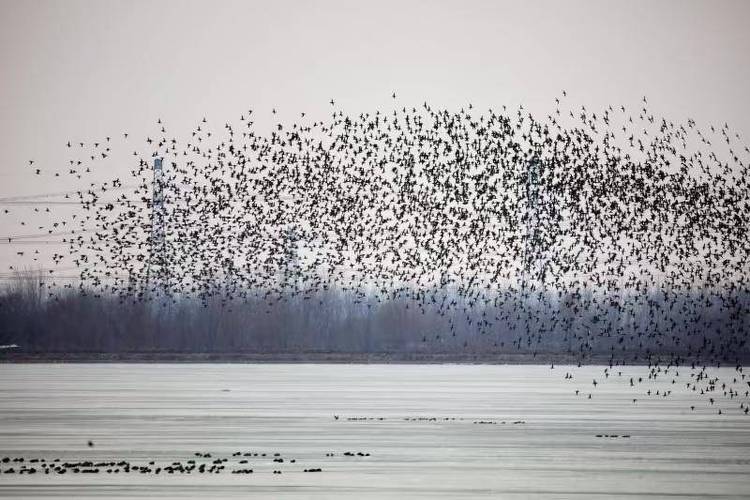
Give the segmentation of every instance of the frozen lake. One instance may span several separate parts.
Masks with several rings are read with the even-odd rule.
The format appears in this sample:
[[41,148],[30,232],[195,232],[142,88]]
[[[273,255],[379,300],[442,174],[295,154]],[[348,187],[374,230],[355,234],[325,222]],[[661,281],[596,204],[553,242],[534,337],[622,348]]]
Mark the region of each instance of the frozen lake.
[[[748,498],[750,494],[750,418],[733,409],[722,415],[693,394],[667,379],[632,388],[628,377],[646,375],[645,367],[616,367],[607,382],[594,388],[591,379],[603,380],[602,367],[447,365],[158,364],[0,364],[0,458],[24,458],[24,462],[0,462],[0,472],[14,467],[15,473],[0,473],[0,497],[19,498],[380,498]],[[41,458],[48,464],[88,460],[104,463],[99,473],[41,473]],[[226,457],[220,473],[166,471],[171,463],[209,466]],[[645,396],[646,388],[674,390],[669,398]],[[36,467],[36,474],[17,474],[21,467]],[[253,469],[253,474],[232,474],[236,469]],[[562,378],[567,371],[574,374],[573,381]]]

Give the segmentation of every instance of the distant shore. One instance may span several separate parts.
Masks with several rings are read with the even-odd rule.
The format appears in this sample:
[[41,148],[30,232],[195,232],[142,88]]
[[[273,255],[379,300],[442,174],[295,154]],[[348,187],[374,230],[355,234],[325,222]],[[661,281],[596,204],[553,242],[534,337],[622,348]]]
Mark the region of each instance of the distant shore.
[[[177,352],[133,352],[113,353],[91,352],[30,352],[11,349],[0,352],[0,363],[282,363],[330,363],[353,364],[552,364],[578,364],[578,357],[563,353],[499,353],[495,352],[479,353],[429,353],[407,352],[281,352],[271,353],[237,352],[228,353],[220,352],[193,353]],[[582,361],[587,364],[609,364],[610,357],[603,355],[588,355]],[[648,364],[647,359],[643,357],[635,358],[632,354],[618,359],[619,364]],[[671,356],[662,354],[662,362]],[[727,361],[722,364],[735,362]]]

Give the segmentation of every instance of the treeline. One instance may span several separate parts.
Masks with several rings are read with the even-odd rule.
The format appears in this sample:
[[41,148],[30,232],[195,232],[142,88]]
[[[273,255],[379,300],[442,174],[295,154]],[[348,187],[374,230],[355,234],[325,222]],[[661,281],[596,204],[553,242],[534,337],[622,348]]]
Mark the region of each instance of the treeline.
[[601,295],[591,292],[531,294],[506,290],[492,305],[469,304],[449,292],[433,290],[432,300],[419,302],[406,295],[382,298],[329,289],[304,296],[296,294],[267,300],[261,297],[238,302],[183,300],[123,301],[119,298],[84,294],[74,289],[48,297],[36,278],[21,276],[0,291],[0,345],[17,344],[19,352],[80,353],[174,352],[183,353],[293,353],[316,352],[351,353],[553,353],[585,357],[642,360],[653,355],[730,362],[750,357],[746,339],[750,326],[750,294],[744,292],[727,297],[708,293],[677,294],[658,290],[626,298]]

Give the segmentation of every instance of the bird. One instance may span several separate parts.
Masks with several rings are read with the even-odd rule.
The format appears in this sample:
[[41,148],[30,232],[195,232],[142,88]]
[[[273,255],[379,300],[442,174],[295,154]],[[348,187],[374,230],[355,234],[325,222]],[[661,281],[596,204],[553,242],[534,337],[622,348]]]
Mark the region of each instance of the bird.
[[[238,122],[215,125],[205,117],[184,136],[170,137],[162,121],[139,142],[134,132],[127,146],[133,153],[129,176],[109,176],[100,168],[128,135],[81,141],[62,176],[79,185],[65,197],[66,209],[49,214],[50,221],[37,224],[15,210],[2,216],[26,228],[35,225],[43,235],[68,230],[64,250],[51,259],[50,269],[67,260],[79,279],[65,288],[43,287],[52,304],[74,290],[83,297],[112,300],[123,307],[140,306],[164,292],[171,307],[220,308],[228,317],[257,322],[267,332],[283,309],[291,317],[315,306],[316,318],[355,345],[365,345],[361,331],[350,332],[324,304],[346,304],[347,316],[370,326],[379,345],[386,345],[385,316],[400,317],[407,325],[394,342],[405,349],[492,356],[495,350],[518,352],[538,361],[550,350],[569,356],[577,366],[595,361],[608,365],[592,384],[612,384],[612,365],[643,363],[643,376],[630,378],[628,385],[664,398],[673,397],[659,382],[691,379],[687,390],[704,400],[745,402],[739,375],[722,386],[703,364],[740,363],[748,339],[744,324],[750,256],[748,218],[750,159],[727,124],[710,129],[690,119],[680,122],[654,114],[645,96],[633,111],[622,106],[564,108],[558,98],[548,114],[504,106],[482,112],[472,107],[452,109],[429,104],[350,112],[338,105],[327,119],[283,119],[268,131],[257,130],[244,109]],[[227,338],[242,342],[243,329],[233,325]],[[285,345],[280,332],[266,334],[273,345]],[[25,252],[18,260],[41,259],[42,252]],[[154,158],[163,159],[157,182]],[[7,243],[31,240],[11,234]],[[696,365],[675,375],[674,368]],[[152,342],[176,342],[164,336]],[[264,318],[252,319],[251,309]]]

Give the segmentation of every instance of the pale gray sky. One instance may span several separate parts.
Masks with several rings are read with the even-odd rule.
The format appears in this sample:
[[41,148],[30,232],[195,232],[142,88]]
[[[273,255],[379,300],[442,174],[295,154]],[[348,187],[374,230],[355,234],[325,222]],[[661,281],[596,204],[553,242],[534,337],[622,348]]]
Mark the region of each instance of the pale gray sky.
[[[0,196],[55,191],[68,188],[50,175],[30,176],[28,158],[47,171],[67,163],[69,152],[64,146],[69,139],[87,141],[128,131],[141,145],[158,117],[170,125],[172,134],[188,131],[204,116],[217,125],[233,119],[252,106],[262,121],[277,107],[280,119],[298,117],[300,110],[322,118],[330,113],[329,99],[334,98],[342,110],[356,114],[392,105],[391,92],[397,91],[399,104],[416,105],[428,99],[433,105],[457,108],[470,102],[481,108],[523,104],[532,111],[551,113],[554,97],[565,88],[572,102],[594,107],[615,104],[635,105],[646,94],[653,112],[679,121],[691,116],[701,123],[728,123],[735,131],[750,135],[750,1],[403,1],[164,1],[20,1],[0,0]],[[0,233],[18,231],[7,218],[0,220]],[[7,262],[9,249],[1,248],[0,262]]]

